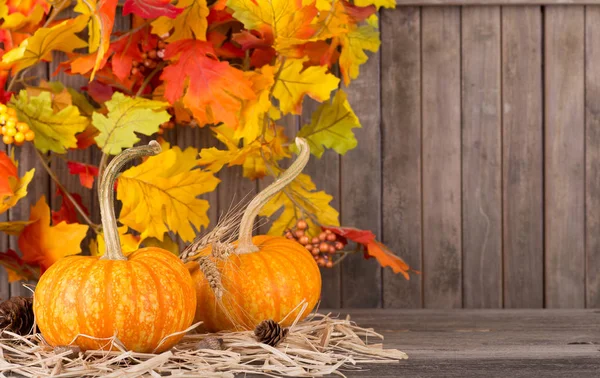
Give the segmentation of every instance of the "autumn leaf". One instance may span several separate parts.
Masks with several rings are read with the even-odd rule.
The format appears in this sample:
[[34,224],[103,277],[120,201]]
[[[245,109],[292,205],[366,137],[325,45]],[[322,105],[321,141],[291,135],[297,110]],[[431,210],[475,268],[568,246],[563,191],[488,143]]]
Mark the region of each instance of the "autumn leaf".
[[39,24],[42,20],[44,16],[50,9],[50,2],[43,0],[6,0],[0,3],[0,19],[2,19],[2,28],[5,29],[17,30],[27,28]]
[[79,175],[79,179],[82,186],[91,189],[93,186],[94,178],[98,176],[98,167],[91,165],[80,163],[78,162],[68,161],[67,166],[70,174],[75,174]]
[[310,1],[268,0],[228,0],[227,5],[233,12],[233,17],[243,23],[247,29],[260,31],[263,34],[269,34],[274,37],[275,45],[275,49],[286,56],[286,50],[296,45],[304,43],[311,39],[318,28],[313,23],[318,14],[318,10],[314,3]]
[[256,139],[261,135],[264,122],[264,116],[272,106],[270,95],[270,91],[273,86],[275,73],[273,66],[265,66],[254,71],[249,71],[245,73],[246,77],[252,84],[252,89],[257,97],[244,101],[242,106],[241,119],[239,126],[235,131],[234,135],[236,139],[243,139],[247,141],[252,141]]
[[[57,188],[56,193],[61,199],[61,206],[58,211],[52,211],[52,224],[56,225],[62,222],[71,223],[78,223],[78,212],[74,204],[64,193],[60,188]],[[70,195],[77,204],[83,211],[87,215],[89,216],[89,212],[87,208],[83,205],[82,199],[80,195],[76,193],[70,193]]]
[[16,109],[19,120],[26,122],[35,133],[34,145],[39,150],[45,153],[51,151],[61,154],[66,153],[69,148],[73,148],[77,146],[76,134],[86,129],[89,122],[88,118],[81,115],[76,106],[67,106],[58,112],[54,110],[51,93],[46,91],[42,92],[37,96],[29,96],[26,90],[21,90],[18,96],[13,96],[8,106]]
[[304,69],[303,65],[304,59],[287,59],[284,63],[274,87],[273,94],[279,101],[280,109],[283,114],[291,113],[294,114],[301,114],[303,97],[307,95],[317,101],[322,102],[330,98],[330,92],[338,88],[339,79],[333,75],[327,72],[327,67],[319,66],[312,66]]
[[320,158],[324,151],[324,147],[331,148],[341,155],[345,154],[347,151],[356,147],[357,141],[351,129],[361,127],[360,123],[347,100],[346,94],[342,90],[338,90],[331,103],[325,103],[318,108],[312,115],[310,124],[304,126],[297,134],[298,137],[304,137],[309,143],[313,154]]
[[69,224],[62,222],[54,226],[50,226],[50,210],[47,204],[44,196],[42,196],[35,206],[31,206],[30,216],[29,220],[35,222],[27,226],[22,232],[18,240],[19,249],[23,252],[23,261],[32,264],[39,265],[44,272],[47,269],[55,262],[65,256],[77,254],[81,252],[80,242],[85,238],[88,229],[88,225],[74,224]]
[[356,28],[344,36],[340,37],[340,44],[342,48],[339,60],[340,68],[346,87],[350,83],[351,79],[356,79],[359,74],[359,66],[367,62],[368,57],[364,51],[376,52],[379,48],[380,44],[379,33],[376,29],[369,25],[363,25]]
[[0,193],[0,214],[4,212],[15,205],[19,200],[27,195],[27,187],[33,178],[35,170],[34,168],[24,174],[20,179],[18,176],[18,164],[11,158],[7,156],[5,152],[0,151],[0,184],[1,188]]
[[100,67],[102,63],[110,45],[110,37],[112,32],[118,0],[77,0],[77,4],[74,8],[75,11],[80,13],[89,17],[88,32],[88,37],[89,53],[96,53],[94,67],[91,74],[90,81],[93,80],[95,73]]
[[163,15],[152,22],[152,33],[161,36],[169,35],[166,41],[175,42],[189,39],[206,40],[206,33],[208,24],[207,19],[209,12],[206,0],[177,0],[176,7],[182,11],[174,17],[170,17]]
[[382,7],[389,8],[395,8],[396,6],[396,0],[354,0],[354,5],[362,7],[365,7],[370,5],[374,5],[378,8]]
[[21,233],[24,228],[34,222],[28,221],[10,221],[8,222],[0,222],[0,232],[3,232],[9,235],[16,236],[17,236]]
[[142,247],[146,248],[149,247],[161,248],[170,252],[177,256],[179,256],[180,251],[179,246],[167,233],[163,238],[163,240],[158,239],[153,237],[147,238],[142,242]]
[[238,125],[242,102],[255,97],[252,87],[252,83],[245,77],[243,72],[230,66],[228,62],[220,62],[214,58],[216,54],[212,45],[207,42],[191,40],[184,40],[169,44],[166,49],[165,58],[176,62],[171,64],[163,70],[161,78],[165,83],[165,98],[172,104],[176,102],[182,97],[183,104],[190,109],[199,125],[224,123],[234,128]]
[[1,62],[13,65],[13,74],[23,69],[31,66],[41,61],[52,61],[52,51],[56,51],[71,52],[75,49],[87,46],[87,44],[75,35],[87,25],[87,17],[80,16],[76,18],[64,21],[48,28],[40,28],[30,37],[24,40],[18,47],[11,50],[4,54]]
[[[301,174],[282,191],[273,197],[261,210],[260,215],[267,217],[272,217],[279,209],[283,208],[281,215],[274,221],[268,232],[271,235],[283,235],[285,230],[294,226],[299,219],[305,219],[308,224],[308,232],[310,236],[314,236],[318,235],[319,226],[315,223],[315,219],[321,224],[339,225],[339,213],[330,204],[333,197],[325,192],[317,190],[309,175]],[[310,214],[316,218],[314,219],[308,216]]]
[[322,230],[328,230],[341,237],[344,242],[348,239],[360,245],[364,248],[364,254],[366,259],[374,257],[382,267],[391,267],[394,273],[401,273],[408,281],[410,278],[408,272],[419,273],[408,266],[401,258],[394,254],[383,244],[377,241],[375,236],[370,230],[362,230],[350,227],[340,227],[324,226]]
[[[208,170],[215,173],[221,170],[225,165],[232,166],[240,165],[243,166],[243,176],[252,179],[256,179],[264,177],[267,173],[265,161],[277,161],[289,156],[288,149],[284,147],[288,140],[284,132],[283,127],[279,126],[270,127],[265,132],[264,140],[255,139],[243,140],[236,138],[232,129],[224,125],[222,126],[213,128],[216,138],[226,146],[228,150],[220,150],[215,147],[206,148],[201,150],[200,155],[199,165],[206,166]],[[241,143],[243,147],[237,147]]]
[[0,264],[8,271],[8,281],[13,282],[21,280],[36,280],[39,278],[40,274],[39,268],[30,265],[24,262],[18,254],[14,250],[10,249],[6,252],[0,252]]
[[151,18],[155,18],[163,16],[172,19],[177,17],[184,9],[178,8],[171,4],[171,0],[126,0],[123,9],[123,15],[125,16],[132,13],[140,17],[148,19]]
[[122,149],[131,147],[140,140],[135,133],[147,135],[151,135],[157,132],[161,124],[169,120],[171,117],[164,109],[169,105],[165,102],[149,100],[137,97],[135,98],[126,96],[119,92],[115,92],[110,100],[105,103],[109,113],[106,116],[96,112],[92,117],[92,124],[101,132],[95,138],[98,145],[105,153],[115,155],[120,153]]
[[179,234],[184,241],[192,241],[197,234],[192,227],[199,229],[208,225],[209,220],[206,214],[209,207],[208,201],[197,198],[201,194],[213,191],[216,187],[220,180],[211,173],[198,169],[197,157],[198,153],[197,149],[190,147],[183,151],[178,147],[169,148],[163,145],[164,151],[158,155],[149,158],[143,163],[124,172],[118,180],[117,197],[123,204],[119,219],[121,223],[141,232],[141,238],[154,237],[161,239],[168,230]]
[[[122,248],[122,252],[126,255],[134,252],[139,249],[139,246],[141,241],[140,237],[132,234],[128,234],[129,228],[126,226],[118,227],[118,231],[120,242]],[[106,247],[104,238],[103,233],[99,233],[96,238],[91,240],[89,246],[91,256],[100,256],[104,255]]]

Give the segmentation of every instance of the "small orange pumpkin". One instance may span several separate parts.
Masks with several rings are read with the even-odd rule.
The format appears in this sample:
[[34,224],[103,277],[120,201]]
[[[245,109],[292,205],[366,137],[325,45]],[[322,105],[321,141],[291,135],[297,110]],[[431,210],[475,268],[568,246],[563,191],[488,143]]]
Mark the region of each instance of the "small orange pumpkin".
[[[296,318],[302,309],[301,319],[305,317],[312,311],[319,299],[321,290],[321,277],[319,269],[311,254],[300,244],[284,237],[264,236],[252,236],[254,220],[262,207],[300,173],[308,161],[310,152],[307,142],[303,139],[297,137],[296,141],[299,151],[299,157],[275,182],[266,188],[253,199],[245,211],[240,224],[239,241],[233,244],[235,251],[224,259],[214,257],[211,245],[196,254],[201,259],[186,264],[196,285],[197,305],[195,321],[203,321],[206,329],[212,331],[231,329],[252,329],[263,320],[272,319],[288,327]],[[211,281],[220,280],[220,287],[215,293],[214,282],[210,283],[206,275],[211,276],[210,269],[201,266],[207,259],[213,264],[215,277],[208,277]]]
[[157,154],[161,150],[157,142],[151,142],[149,146],[131,148],[116,157],[108,166],[100,184],[100,197],[103,229],[105,234],[106,250],[102,257],[74,256],[63,258],[51,266],[41,277],[34,293],[34,310],[37,324],[45,340],[52,345],[75,344],[84,350],[111,348],[108,339],[114,336],[129,350],[137,352],[160,352],[169,349],[183,337],[183,333],[171,336],[175,333],[183,331],[192,324],[196,305],[194,287],[191,277],[181,260],[168,251],[158,248],[143,248],[126,257],[122,254],[113,206],[114,196],[114,182],[119,171],[128,161],[140,156]]

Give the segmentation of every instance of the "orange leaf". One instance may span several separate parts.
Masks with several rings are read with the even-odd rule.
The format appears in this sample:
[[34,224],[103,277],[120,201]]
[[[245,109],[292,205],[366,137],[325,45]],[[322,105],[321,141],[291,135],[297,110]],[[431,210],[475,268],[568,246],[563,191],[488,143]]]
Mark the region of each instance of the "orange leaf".
[[368,257],[375,257],[379,264],[383,267],[391,267],[394,273],[401,273],[408,281],[410,278],[408,273],[411,269],[401,258],[393,254],[386,246],[379,242],[373,241],[367,245],[367,251]]
[[10,249],[6,252],[0,252],[0,264],[7,270],[8,274],[8,278],[9,282],[13,282],[21,280],[34,280],[39,278],[40,273],[38,269],[25,263],[17,253],[13,250]]
[[255,97],[252,87],[252,83],[245,77],[243,72],[231,66],[226,62],[220,62],[215,58],[216,54],[214,48],[210,42],[191,40],[183,40],[168,44],[165,53],[165,59],[177,61],[164,69],[161,78],[165,83],[165,98],[172,104],[176,102],[181,98],[184,105],[189,108],[200,125],[223,122],[231,127],[236,127],[239,122],[239,113],[244,99],[251,99]]
[[10,177],[17,178],[17,169],[13,161],[9,158],[5,152],[0,152],[0,198],[4,198],[4,196],[11,196],[15,194],[10,184]]
[[23,230],[18,240],[19,247],[23,254],[23,261],[32,264],[39,265],[43,271],[47,269],[56,261],[65,256],[77,254],[81,252],[80,242],[85,238],[88,229],[88,225],[74,224],[69,224],[62,222],[54,226],[50,226],[50,210],[47,204],[44,196],[42,196],[36,205],[32,206],[29,219],[34,222]]

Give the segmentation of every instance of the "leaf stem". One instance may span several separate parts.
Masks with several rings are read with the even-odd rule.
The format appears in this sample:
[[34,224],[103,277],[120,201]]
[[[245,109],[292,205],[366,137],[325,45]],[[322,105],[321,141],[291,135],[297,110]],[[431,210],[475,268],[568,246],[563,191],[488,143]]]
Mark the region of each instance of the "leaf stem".
[[163,68],[164,68],[166,64],[165,62],[162,62],[156,66],[153,71],[150,72],[146,77],[138,90],[135,95],[135,97],[139,97],[143,92],[146,87],[150,82],[155,75]]
[[301,138],[296,138],[296,144],[299,150],[298,157],[286,171],[270,185],[259,193],[250,203],[247,207],[240,222],[239,243],[236,249],[236,254],[242,254],[255,252],[259,249],[252,243],[252,232],[254,224],[254,220],[262,208],[272,197],[278,193],[287,185],[297,177],[307,164],[310,156],[310,149],[305,139]]
[[151,141],[148,145],[135,147],[126,150],[122,152],[113,159],[107,167],[99,185],[100,191],[99,195],[101,215],[106,248],[104,255],[101,259],[116,260],[125,260],[127,259],[122,252],[114,208],[114,184],[121,169],[130,161],[139,157],[151,155],[157,155],[161,150],[160,145],[155,141]]
[[72,196],[62,184],[54,172],[49,166],[46,160],[39,150],[35,149],[37,155],[48,174],[64,194],[78,212],[89,226],[91,227],[94,232],[99,233],[99,225],[93,223],[91,219],[87,215],[83,209],[79,205]]

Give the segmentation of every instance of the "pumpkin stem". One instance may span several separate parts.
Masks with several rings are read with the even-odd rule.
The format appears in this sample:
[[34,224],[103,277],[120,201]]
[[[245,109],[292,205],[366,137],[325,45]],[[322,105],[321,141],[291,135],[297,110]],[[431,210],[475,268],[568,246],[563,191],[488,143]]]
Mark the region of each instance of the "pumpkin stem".
[[160,145],[155,141],[151,141],[148,145],[135,147],[125,150],[114,158],[106,168],[101,179],[99,192],[101,216],[106,249],[102,259],[115,260],[125,260],[127,259],[122,252],[114,208],[114,184],[121,169],[130,161],[139,157],[158,154],[161,150]]
[[252,241],[252,233],[254,225],[254,220],[261,210],[273,196],[280,192],[283,188],[295,179],[302,171],[308,162],[310,155],[310,149],[306,140],[298,137],[294,140],[299,151],[297,158],[286,171],[281,174],[274,182],[259,193],[250,203],[247,207],[244,213],[240,225],[238,248],[234,251],[238,254],[252,253],[258,251],[258,247],[255,246]]

